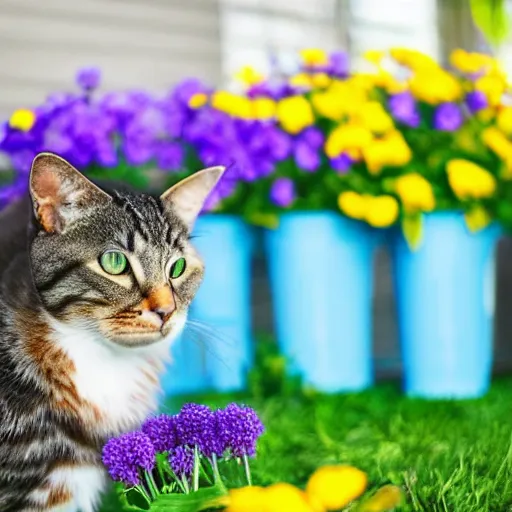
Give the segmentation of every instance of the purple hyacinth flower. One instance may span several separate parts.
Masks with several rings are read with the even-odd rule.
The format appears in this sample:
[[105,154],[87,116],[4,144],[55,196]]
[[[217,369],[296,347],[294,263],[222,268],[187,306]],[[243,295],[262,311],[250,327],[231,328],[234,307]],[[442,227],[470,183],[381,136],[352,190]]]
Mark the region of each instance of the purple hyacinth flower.
[[328,70],[327,68],[328,73],[335,77],[344,78],[348,76],[350,71],[349,66],[349,57],[347,53],[342,51],[335,51],[330,54],[329,59]]
[[171,468],[176,475],[180,477],[184,477],[188,478],[193,472],[195,459],[193,449],[187,446],[179,446],[174,451],[169,457],[169,461]]
[[294,149],[294,154],[295,160],[299,168],[309,172],[313,172],[317,170],[320,165],[321,161],[318,151],[313,148],[304,141],[300,140],[296,142]]
[[256,445],[259,438],[264,431],[263,425],[257,414],[252,408],[232,403],[225,408],[217,411],[217,415],[219,427],[219,437],[225,447],[230,450],[235,457],[254,456],[256,452]]
[[109,440],[103,449],[103,462],[113,480],[122,482],[127,485],[137,485],[140,483],[139,470],[151,471],[154,467],[155,463],[155,451],[152,443],[149,437],[145,434],[141,432],[132,432]]
[[392,95],[389,99],[389,108],[394,119],[410,127],[417,127],[420,122],[420,115],[417,109],[416,101],[409,91],[404,92]]
[[178,439],[180,444],[192,447],[197,446],[203,455],[210,458],[214,455],[222,456],[223,450],[219,442],[215,415],[209,407],[204,405],[190,403],[183,406],[180,412],[176,417],[176,430]]
[[352,158],[348,155],[343,153],[337,157],[330,160],[330,164],[333,169],[339,173],[343,174],[347,173],[350,169],[353,163]]
[[97,88],[100,84],[101,76],[101,72],[99,68],[95,67],[86,67],[79,70],[76,76],[76,82],[80,88],[84,89],[85,91],[89,91]]
[[290,206],[294,201],[296,196],[295,187],[293,180],[286,178],[277,178],[272,185],[270,191],[270,200],[277,206],[285,208]]
[[434,114],[433,124],[435,129],[445,131],[456,131],[463,124],[463,115],[461,109],[457,104],[449,102],[451,103],[444,103],[438,106],[435,111]]
[[487,97],[485,93],[479,90],[470,92],[466,96],[466,103],[468,107],[471,112],[475,113],[487,107],[488,105],[488,101]]
[[175,417],[163,414],[158,416],[147,419],[142,426],[142,431],[149,437],[157,452],[169,452],[175,449],[178,445]]

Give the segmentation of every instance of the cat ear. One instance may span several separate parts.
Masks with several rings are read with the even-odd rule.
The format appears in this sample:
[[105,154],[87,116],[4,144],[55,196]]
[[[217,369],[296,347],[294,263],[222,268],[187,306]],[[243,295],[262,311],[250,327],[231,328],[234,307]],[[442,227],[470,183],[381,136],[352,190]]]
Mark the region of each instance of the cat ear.
[[88,180],[83,175],[64,159],[50,153],[40,153],[33,161],[30,177],[30,192],[36,218],[44,230],[49,233],[62,233],[72,223],[94,207],[111,200],[110,196]]
[[190,229],[193,227],[195,221],[203,208],[205,201],[213,190],[224,173],[226,167],[218,166],[199,171],[179,182],[162,194],[160,198],[166,207],[170,208],[173,212],[177,213]]

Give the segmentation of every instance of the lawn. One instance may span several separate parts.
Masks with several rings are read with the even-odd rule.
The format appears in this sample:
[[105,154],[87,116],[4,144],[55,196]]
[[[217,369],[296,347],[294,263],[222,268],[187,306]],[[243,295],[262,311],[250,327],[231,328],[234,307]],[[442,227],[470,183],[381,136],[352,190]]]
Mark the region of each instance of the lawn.
[[[256,376],[252,379],[251,392],[244,396],[221,395],[193,397],[194,401],[219,406],[233,400],[249,403],[259,411],[268,431],[260,441],[258,458],[253,464],[255,481],[260,484],[285,481],[301,486],[316,467],[325,463],[340,462],[355,465],[368,473],[372,490],[388,482],[403,486],[407,500],[401,511],[498,512],[512,511],[512,378],[501,378],[496,380],[489,395],[479,400],[456,402],[429,402],[404,398],[397,384],[384,383],[369,391],[351,395],[327,396],[298,392],[294,386],[271,378],[264,380]],[[101,512],[117,512],[116,501],[109,497]],[[173,411],[179,408],[181,401],[173,400],[168,403],[168,410]]]

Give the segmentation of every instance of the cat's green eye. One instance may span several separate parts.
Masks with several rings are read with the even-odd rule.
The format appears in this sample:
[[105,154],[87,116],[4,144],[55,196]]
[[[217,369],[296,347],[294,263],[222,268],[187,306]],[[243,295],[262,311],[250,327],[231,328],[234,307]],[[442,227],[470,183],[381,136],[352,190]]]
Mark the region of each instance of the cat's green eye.
[[173,280],[181,276],[184,272],[186,268],[186,262],[185,258],[180,258],[174,262],[171,267],[170,272],[170,276]]
[[107,251],[101,255],[100,260],[100,264],[104,271],[109,274],[113,275],[117,275],[121,274],[127,270],[128,266],[127,258],[122,252],[116,251]]

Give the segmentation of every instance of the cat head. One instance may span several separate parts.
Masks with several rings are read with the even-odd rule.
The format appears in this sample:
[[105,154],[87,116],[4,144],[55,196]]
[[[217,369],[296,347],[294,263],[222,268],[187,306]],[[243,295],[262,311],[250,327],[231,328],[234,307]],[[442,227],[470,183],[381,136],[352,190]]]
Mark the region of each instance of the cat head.
[[96,186],[60,157],[43,152],[34,159],[30,177],[30,193],[33,203],[35,232],[30,246],[30,259],[33,280],[43,306],[50,315],[61,322],[83,325],[115,344],[132,347],[146,345],[176,336],[184,326],[188,308],[202,280],[203,264],[190,242],[190,233],[206,199],[224,172],[224,167],[215,167],[198,172],[169,189],[158,198],[143,194],[117,193],[109,194]]

